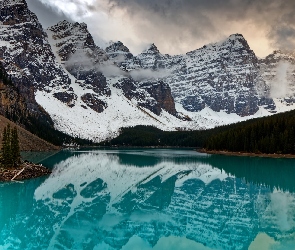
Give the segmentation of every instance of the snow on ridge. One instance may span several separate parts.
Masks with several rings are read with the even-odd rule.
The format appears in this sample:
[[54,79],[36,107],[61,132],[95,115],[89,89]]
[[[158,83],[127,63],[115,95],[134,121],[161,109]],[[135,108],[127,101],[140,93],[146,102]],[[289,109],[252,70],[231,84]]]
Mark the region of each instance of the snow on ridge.
[[[241,63],[241,57],[237,58],[241,50],[242,56],[252,55],[246,47],[246,41],[241,34],[235,34],[221,42],[205,46],[201,49],[190,52],[185,55],[172,56],[162,55],[154,44],[144,52],[136,57],[129,53],[127,47],[117,41],[118,47],[124,51],[115,51],[114,54],[127,54],[121,70],[131,71],[138,69],[143,69],[155,71],[162,70],[169,72],[169,76],[162,79],[164,83],[170,86],[176,105],[176,111],[190,117],[193,121],[183,121],[163,110],[160,115],[156,115],[147,109],[138,106],[135,99],[125,97],[121,89],[113,86],[119,81],[120,77],[107,78],[107,88],[111,90],[110,96],[96,93],[90,88],[82,87],[84,81],[79,81],[65,69],[64,60],[58,55],[61,49],[65,49],[70,45],[76,46],[75,41],[82,46],[86,46],[85,53],[92,52],[99,49],[95,44],[85,24],[73,23],[63,20],[51,28],[56,29],[57,41],[53,37],[53,30],[47,30],[48,38],[42,35],[43,43],[43,51],[47,45],[46,53],[49,58],[45,58],[45,54],[38,55],[33,57],[34,63],[39,67],[44,76],[50,75],[52,67],[59,73],[53,74],[52,78],[39,87],[40,81],[34,83],[38,88],[36,95],[36,100],[51,116],[57,129],[71,135],[87,139],[92,139],[97,142],[117,136],[122,127],[141,125],[151,125],[164,130],[173,131],[179,129],[204,129],[261,116],[271,114],[261,106],[257,112],[251,116],[241,117],[234,113],[228,114],[227,110],[216,112],[206,104],[201,111],[188,111],[191,103],[202,95],[208,97],[210,93],[216,94],[216,100],[223,91],[215,89],[219,87],[219,77],[227,77],[221,68],[217,71],[219,57],[227,56],[228,60],[223,62],[227,72],[236,77],[230,82],[229,87],[236,86],[242,94],[248,91],[247,87],[243,86],[243,79],[239,83],[235,82],[251,73],[255,65],[251,60]],[[107,103],[107,108],[101,113],[95,112],[80,99],[86,93],[96,95],[97,99]],[[0,31],[4,31],[0,36],[0,46],[10,52],[11,57],[15,57],[23,49],[20,43],[19,49],[14,49],[13,41],[5,41],[11,32],[2,24]],[[70,94],[74,96],[71,107],[57,99],[53,94]],[[280,105],[280,100],[275,100],[278,110],[290,110],[295,105]],[[4,0],[1,4],[12,5],[25,3],[24,0]],[[234,91],[228,91],[229,96],[236,99],[240,93],[234,93]],[[22,70],[28,75],[33,75],[27,67]],[[212,75],[212,81],[208,84],[206,76]],[[229,53],[230,48],[234,48],[238,51],[233,54]],[[99,50],[107,60],[107,51]],[[51,64],[47,72],[42,72],[47,64]],[[15,35],[19,32],[19,27],[15,27]],[[206,68],[203,64],[210,63],[210,67]],[[49,49],[48,42],[51,46],[54,56]],[[67,38],[68,31],[73,33]],[[184,106],[184,100],[187,104],[186,110]],[[115,61],[110,60],[108,66]],[[30,11],[29,16],[34,15]],[[153,101],[150,97],[149,101]]]
[[[206,92],[211,93],[215,87],[208,85],[205,80],[204,76],[209,73],[215,75],[214,84],[218,85],[218,76],[220,73],[216,71],[215,67],[220,67],[216,61],[221,56],[226,56],[229,61],[225,63],[228,72],[239,78],[246,78],[247,74],[253,75],[255,64],[255,56],[249,48],[247,42],[241,34],[233,34],[223,41],[207,45],[197,50],[189,52],[185,55],[173,56],[163,55],[158,51],[157,47],[153,44],[145,51],[134,58],[131,54],[121,66],[122,70],[130,71],[140,69],[154,69],[154,67],[166,70],[168,69],[171,74],[163,79],[171,88],[174,98],[177,111],[191,118],[191,122],[180,120],[164,111],[158,116],[143,108],[138,108],[136,100],[130,100],[125,97],[121,90],[113,86],[119,79],[119,77],[107,78],[108,86],[111,91],[111,96],[99,97],[109,106],[101,113],[97,113],[92,110],[82,108],[81,96],[86,93],[91,93],[91,90],[85,90],[81,89],[77,80],[63,67],[72,82],[71,87],[78,97],[75,102],[75,106],[70,108],[56,100],[49,94],[45,92],[38,92],[36,98],[37,100],[53,118],[56,128],[64,132],[72,135],[97,141],[113,138],[119,134],[120,128],[139,125],[151,125],[164,130],[191,129],[191,130],[211,128],[218,126],[242,121],[253,118],[271,115],[272,113],[261,106],[251,115],[240,116],[235,113],[230,113],[226,110],[214,111],[206,105],[199,111],[189,111],[183,107],[183,101],[195,91],[196,85],[195,81],[201,81],[199,88],[202,95]],[[62,64],[56,45],[56,41],[52,39],[53,30],[59,30],[59,26],[66,26],[74,32],[76,25],[79,29],[80,25],[64,21],[48,29],[49,40],[56,56],[58,62]],[[228,93],[231,98],[237,98],[238,95],[248,92],[249,88],[242,85],[243,79],[239,83],[231,82],[225,84],[240,86],[239,90],[232,90]],[[128,48],[124,46],[121,42],[111,44],[109,49],[112,56],[124,53],[121,51],[112,51],[123,47],[127,54]],[[239,58],[229,58],[238,56],[240,49],[243,53],[242,58],[248,54],[253,58],[243,63]],[[211,64],[210,71],[202,70],[203,64],[201,61],[207,62]],[[281,105],[280,110],[290,110],[291,106],[287,108]],[[237,51],[233,54],[229,53],[230,47]],[[61,37],[59,42],[71,39],[71,35],[68,39]],[[83,29],[83,33],[87,34],[87,29]],[[54,105],[49,105],[49,103],[57,103]],[[219,93],[215,93],[218,99]],[[241,98],[240,103],[244,102]],[[60,113],[58,109],[63,110]],[[80,34],[72,34],[76,36]]]
[[25,1],[26,0],[2,0],[2,3],[0,3],[0,7],[6,6],[10,6],[22,4],[23,5],[27,5]]

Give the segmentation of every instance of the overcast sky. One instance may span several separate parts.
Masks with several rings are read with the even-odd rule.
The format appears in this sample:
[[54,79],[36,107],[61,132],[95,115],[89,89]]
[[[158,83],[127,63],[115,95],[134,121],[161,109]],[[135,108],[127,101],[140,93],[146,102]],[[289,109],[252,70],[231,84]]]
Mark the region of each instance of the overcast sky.
[[45,28],[56,23],[57,21],[65,19],[87,23],[89,29],[98,45],[102,46],[111,40],[116,41],[120,40],[135,54],[139,53],[151,43],[155,43],[161,53],[180,54],[199,48],[206,44],[219,41],[235,33],[242,33],[257,56],[264,57],[276,49],[295,49],[295,0],[289,0],[27,0],[30,9],[35,12]]

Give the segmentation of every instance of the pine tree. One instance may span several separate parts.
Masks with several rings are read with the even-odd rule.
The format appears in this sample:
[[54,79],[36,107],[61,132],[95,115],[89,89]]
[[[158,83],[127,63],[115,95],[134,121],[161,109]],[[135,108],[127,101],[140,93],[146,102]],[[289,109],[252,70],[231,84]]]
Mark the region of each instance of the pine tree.
[[17,166],[20,162],[20,151],[18,135],[17,129],[15,126],[11,133],[11,152],[12,162],[14,166]]
[[20,162],[20,150],[18,137],[18,133],[16,127],[13,128],[15,129],[11,129],[9,123],[4,129],[3,133],[2,144],[2,150],[1,161],[5,168],[6,167],[10,167],[17,166]]
[[2,162],[6,167],[10,167],[12,166],[11,151],[11,131],[9,123],[4,129],[3,135],[2,146]]
[[6,155],[7,157],[7,130],[5,126],[4,129],[2,136],[2,145],[1,152],[2,150],[1,154],[2,162],[4,165],[7,158]]

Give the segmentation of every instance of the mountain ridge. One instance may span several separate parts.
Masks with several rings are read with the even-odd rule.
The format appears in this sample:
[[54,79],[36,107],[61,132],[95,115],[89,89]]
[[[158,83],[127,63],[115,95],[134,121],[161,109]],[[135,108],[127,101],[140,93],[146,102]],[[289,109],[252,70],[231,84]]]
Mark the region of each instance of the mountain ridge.
[[[210,128],[251,118],[294,109],[295,95],[292,69],[293,63],[291,54],[285,74],[289,76],[285,84],[293,92],[273,98],[275,76],[281,61],[288,57],[280,56],[263,60],[257,58],[244,37],[240,34],[234,34],[222,41],[206,45],[182,55],[161,54],[155,44],[151,44],[146,50],[136,56],[121,42],[114,42],[104,49],[97,46],[85,23],[72,23],[68,21],[62,21],[44,31],[35,14],[29,11],[24,1],[6,1],[2,6],[6,11],[1,20],[0,53],[5,68],[12,75],[23,96],[28,95],[28,89],[31,89],[29,103],[37,111],[38,105],[42,106],[52,119],[56,129],[73,136],[100,141],[115,137],[119,132],[121,127],[140,125],[151,125],[164,130],[189,130]],[[3,21],[11,20],[13,12],[24,13],[18,24],[10,24]]]

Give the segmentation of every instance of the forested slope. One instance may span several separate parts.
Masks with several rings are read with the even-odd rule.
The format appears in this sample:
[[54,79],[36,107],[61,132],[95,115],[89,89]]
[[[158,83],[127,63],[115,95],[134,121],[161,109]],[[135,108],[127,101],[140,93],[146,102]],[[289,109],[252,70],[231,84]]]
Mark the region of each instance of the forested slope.
[[272,153],[295,154],[295,111],[289,111],[289,112],[278,114],[271,116],[240,123],[234,125],[229,128],[225,127],[224,131],[215,134],[206,141],[205,147],[209,150],[224,150],[237,152],[244,151],[242,152],[263,153]]
[[222,150],[236,152],[265,153],[295,154],[295,110],[284,113],[277,114],[272,116],[254,119],[234,124],[223,126],[208,130],[198,131],[182,131],[166,132],[150,126],[138,126],[130,128],[126,128],[122,129],[120,136],[107,142],[103,142],[101,145],[136,146],[167,146],[190,147],[203,147],[209,150]]

